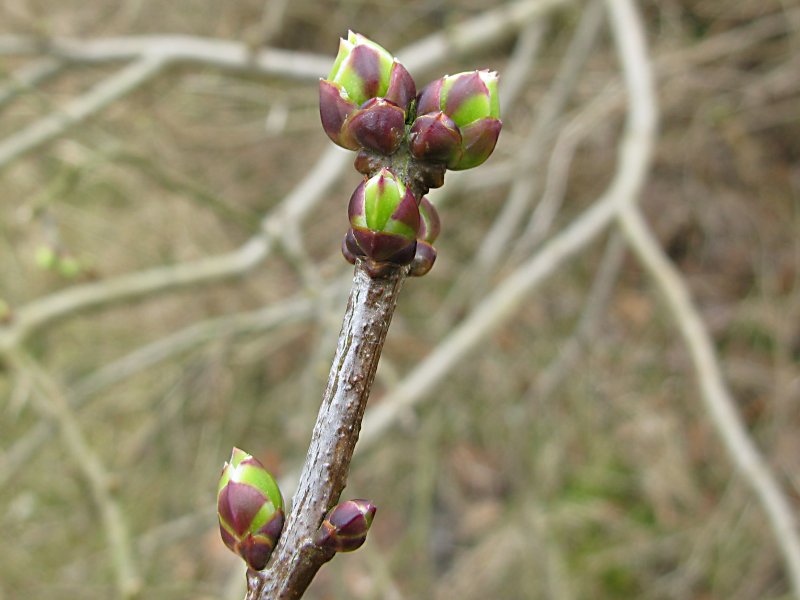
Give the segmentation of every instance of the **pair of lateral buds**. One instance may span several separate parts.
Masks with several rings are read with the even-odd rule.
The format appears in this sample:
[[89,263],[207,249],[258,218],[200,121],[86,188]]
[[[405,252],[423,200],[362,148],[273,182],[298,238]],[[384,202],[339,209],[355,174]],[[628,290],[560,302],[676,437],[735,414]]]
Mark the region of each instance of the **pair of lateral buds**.
[[320,81],[320,112],[323,128],[332,141],[347,149],[358,151],[355,166],[365,177],[351,197],[348,212],[351,226],[343,241],[342,253],[353,264],[357,258],[365,259],[370,272],[378,274],[383,265],[410,266],[410,275],[421,276],[428,272],[435,261],[436,252],[432,245],[440,231],[439,217],[434,206],[424,195],[428,190],[443,185],[445,169],[462,170],[481,165],[494,150],[502,124],[499,119],[498,78],[497,73],[486,70],[471,71],[443,77],[432,82],[417,95],[415,82],[402,64],[382,47],[361,35],[350,32],[346,40],[341,40],[339,51],[329,77]]
[[[284,522],[283,498],[276,481],[258,460],[238,448],[234,448],[229,462],[225,463],[218,487],[217,504],[220,532],[223,541],[228,548],[242,558],[250,568],[258,571],[264,569],[280,537]],[[355,550],[363,544],[377,509],[368,500],[347,500],[338,504],[326,514],[312,542],[321,548],[339,552],[347,552]]]

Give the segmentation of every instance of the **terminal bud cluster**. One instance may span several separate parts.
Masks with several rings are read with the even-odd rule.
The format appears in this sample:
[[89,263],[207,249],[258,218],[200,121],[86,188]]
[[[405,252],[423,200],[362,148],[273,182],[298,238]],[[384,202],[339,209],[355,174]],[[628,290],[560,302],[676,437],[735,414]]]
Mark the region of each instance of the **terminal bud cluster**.
[[444,76],[428,84],[418,93],[413,78],[401,63],[381,46],[359,34],[349,32],[347,39],[343,39],[329,77],[319,81],[320,113],[323,128],[333,142],[346,149],[358,151],[355,167],[365,177],[351,197],[348,212],[350,225],[342,244],[342,251],[347,261],[363,260],[374,277],[388,268],[409,266],[409,275],[422,276],[432,268],[436,255],[433,243],[441,228],[435,206],[424,196],[428,190],[443,185],[445,171],[474,168],[486,161],[495,148],[502,124],[499,118],[498,75],[492,70],[478,70]]

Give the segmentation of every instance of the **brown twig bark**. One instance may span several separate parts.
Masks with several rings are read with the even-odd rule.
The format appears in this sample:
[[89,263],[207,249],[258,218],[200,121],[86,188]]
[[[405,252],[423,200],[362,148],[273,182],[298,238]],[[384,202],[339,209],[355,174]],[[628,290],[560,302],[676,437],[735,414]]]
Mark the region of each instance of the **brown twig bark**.
[[314,545],[311,540],[328,510],[337,503],[344,487],[380,356],[402,284],[407,274],[407,268],[394,268],[377,278],[369,275],[365,264],[359,261],[356,265],[353,283],[326,389],[291,510],[279,542],[265,571],[248,573],[248,587],[247,600],[286,600],[300,598],[321,566],[334,555]]

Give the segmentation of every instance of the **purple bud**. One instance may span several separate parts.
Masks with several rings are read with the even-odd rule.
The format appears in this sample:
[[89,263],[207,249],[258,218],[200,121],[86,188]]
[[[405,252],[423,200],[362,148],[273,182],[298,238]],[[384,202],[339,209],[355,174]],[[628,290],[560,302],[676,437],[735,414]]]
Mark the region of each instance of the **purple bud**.
[[444,79],[440,78],[428,84],[421,92],[417,100],[417,115],[421,115],[441,111],[442,109],[440,97]]
[[328,512],[314,538],[314,543],[318,546],[331,549],[337,552],[348,552],[356,550],[365,542],[367,533],[371,526],[376,512],[376,507],[367,500],[357,499],[340,503]]
[[[442,110],[450,119],[454,129],[460,132],[460,152],[452,151],[449,155],[443,150],[437,154],[433,149],[437,145],[432,142],[429,148],[423,147],[420,138],[412,138],[412,151],[419,160],[444,160],[450,169],[461,170],[474,167],[485,161],[492,152],[496,144],[502,123],[499,119],[498,77],[496,71],[480,70],[461,73],[436,80],[424,88],[418,98],[417,107],[418,120],[423,119],[418,129],[422,131],[426,124],[432,121],[430,115]],[[438,141],[442,133],[436,135],[425,133]],[[441,142],[441,147],[446,148],[448,144]],[[413,148],[415,140],[419,146]]]
[[415,255],[410,268],[409,275],[415,277],[419,277],[423,276],[429,272],[433,266],[437,255],[435,248],[431,244],[418,239],[417,243]]
[[351,150],[358,149],[358,143],[350,137],[343,130],[343,126],[348,116],[357,110],[357,106],[343,98],[338,85],[326,80],[320,80],[319,86],[320,106],[320,115],[323,128],[331,140],[338,145]]
[[392,101],[406,111],[410,103],[416,97],[416,88],[414,80],[404,66],[395,59],[392,69],[389,86],[384,96],[388,100]]
[[386,93],[390,85],[393,67],[396,61],[391,54],[379,45],[365,37],[350,31],[347,40],[340,40],[339,52],[335,60],[328,80],[339,85],[344,97],[356,105],[360,105],[370,98],[382,96]]
[[346,138],[355,140],[359,146],[387,155],[394,153],[397,149],[403,137],[405,130],[405,112],[400,106],[382,98],[372,98],[350,116],[345,125],[347,131]]
[[349,263],[354,265],[356,261],[356,257],[361,255],[361,251],[358,247],[353,236],[353,232],[350,228],[342,240],[341,250],[344,257]]
[[410,241],[403,236],[380,232],[376,232],[361,228],[352,227],[353,237],[362,254],[373,261],[389,263],[400,266],[409,264],[413,259],[415,254],[416,240]]
[[414,157],[420,160],[448,163],[457,162],[460,157],[462,138],[458,128],[453,121],[444,112],[438,111],[418,116],[412,125],[409,137],[409,148]]

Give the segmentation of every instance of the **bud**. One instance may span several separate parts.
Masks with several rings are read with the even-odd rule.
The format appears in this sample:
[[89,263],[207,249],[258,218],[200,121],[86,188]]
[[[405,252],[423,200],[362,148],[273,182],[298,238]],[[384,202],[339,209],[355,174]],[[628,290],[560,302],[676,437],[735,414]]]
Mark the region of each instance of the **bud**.
[[409,272],[409,276],[416,277],[420,277],[426,275],[432,268],[435,262],[437,255],[435,248],[430,244],[419,239],[416,246],[415,255],[411,263]]
[[443,77],[429,84],[419,95],[417,105],[417,115],[424,115],[440,112],[445,113],[459,129],[461,137],[461,153],[448,156],[447,167],[454,170],[461,170],[474,167],[484,162],[493,151],[502,125],[499,115],[498,77],[496,72],[485,70],[479,70]]
[[[350,264],[355,265],[356,261],[356,257],[361,255],[361,251],[354,239],[352,229],[349,229],[342,240],[341,251],[343,256]],[[351,251],[351,245],[353,248]]]
[[410,276],[419,277],[428,273],[431,269],[436,259],[437,254],[435,249],[432,245],[440,233],[441,227],[439,215],[434,205],[429,201],[427,197],[423,197],[419,205],[420,219],[420,224],[415,255],[409,273]]
[[405,132],[405,111],[397,105],[383,98],[372,98],[350,116],[345,125],[348,134],[359,146],[373,150],[389,156],[397,150]]
[[367,533],[372,523],[377,509],[370,501],[361,499],[347,501],[339,504],[329,511],[314,538],[314,543],[318,546],[331,549],[337,552],[348,552],[356,550],[365,542]]
[[[323,127],[332,141],[347,149],[356,150],[361,146],[389,155],[396,150],[403,135],[407,108],[416,95],[416,85],[407,70],[385,49],[361,35],[350,31],[347,40],[340,40],[340,47],[329,77],[320,81],[320,113]],[[367,104],[373,99],[381,99],[380,103]],[[366,114],[356,118],[363,110]]]
[[459,129],[451,118],[441,111],[420,115],[413,123],[409,136],[409,147],[412,154],[420,160],[448,163],[454,163],[460,160],[462,139]]
[[280,491],[275,480],[257,459],[238,448],[234,448],[229,462],[224,465],[218,486],[217,505],[221,537],[228,548],[243,558],[251,569],[260,570],[265,567],[280,535],[284,523],[283,501]]
[[373,177],[362,182],[356,189],[351,197],[348,209],[352,234],[348,233],[345,243],[347,247],[354,256],[363,256],[377,262],[385,262],[401,265],[409,264],[413,258],[420,221],[419,209],[412,193],[390,170],[383,168]]

